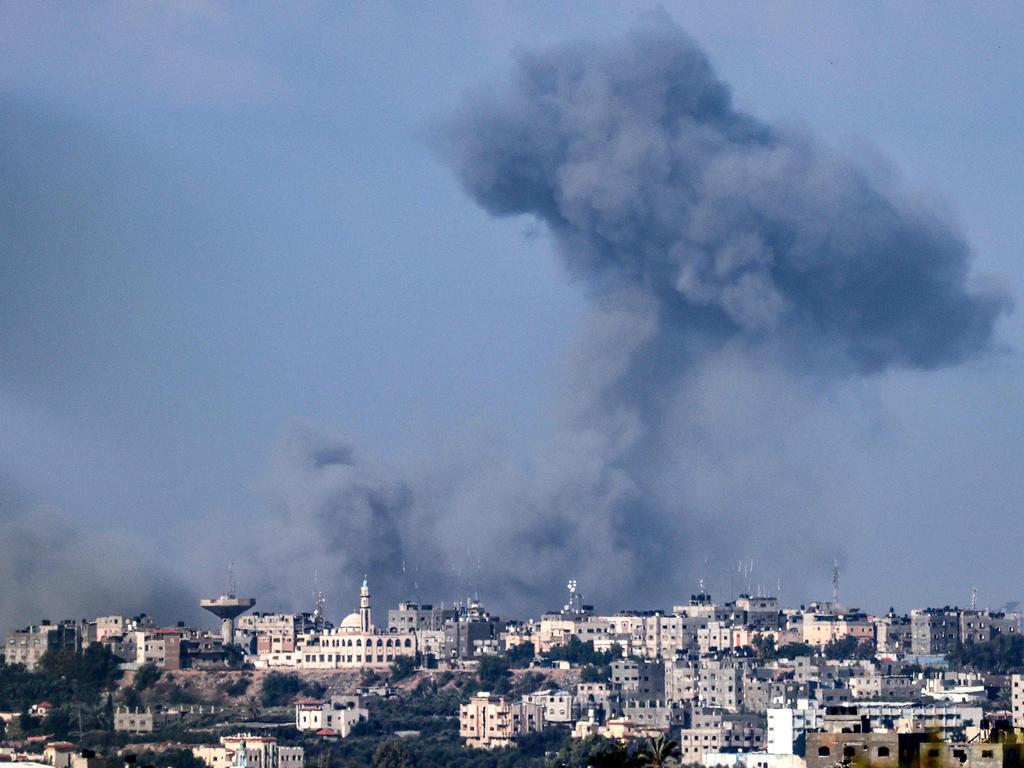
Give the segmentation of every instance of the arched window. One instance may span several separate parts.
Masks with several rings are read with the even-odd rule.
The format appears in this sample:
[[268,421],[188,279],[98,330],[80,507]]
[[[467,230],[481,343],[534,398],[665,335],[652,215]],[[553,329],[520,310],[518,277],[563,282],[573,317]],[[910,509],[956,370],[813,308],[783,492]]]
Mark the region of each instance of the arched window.
[[827,746],[820,746],[818,749],[818,756],[822,756],[825,757],[830,756],[830,748]]
[[404,642],[404,646],[407,648],[411,647],[411,640],[407,638]]

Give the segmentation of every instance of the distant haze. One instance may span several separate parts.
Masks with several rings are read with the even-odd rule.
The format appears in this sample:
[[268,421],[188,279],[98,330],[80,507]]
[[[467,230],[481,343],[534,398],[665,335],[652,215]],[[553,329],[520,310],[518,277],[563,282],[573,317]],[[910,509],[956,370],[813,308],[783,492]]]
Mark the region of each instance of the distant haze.
[[[378,610],[406,596],[440,604],[478,594],[494,613],[521,615],[559,606],[569,577],[600,609],[670,607],[704,584],[720,599],[745,590],[777,593],[789,605],[829,596],[832,561],[841,562],[841,598],[869,609],[965,601],[972,585],[992,608],[1015,597],[1024,413],[1017,313],[1023,233],[1019,218],[1022,140],[1001,110],[1020,96],[975,86],[1008,77],[997,35],[1012,49],[1020,8],[993,5],[986,24],[966,27],[951,9],[929,10],[936,37],[913,40],[917,61],[888,32],[916,25],[913,15],[882,9],[870,33],[838,4],[792,10],[728,5],[637,12],[597,3],[584,21],[561,10],[496,5],[497,13],[321,7],[307,20],[271,8],[243,17],[231,6],[11,6],[0,34],[0,268],[0,516],[0,626],[124,611],[203,621],[195,602],[225,589],[229,561],[259,610],[310,610],[315,577],[336,620],[353,608],[359,581],[367,574]],[[926,71],[948,35],[993,57],[954,73]],[[889,113],[873,100],[900,87],[911,65],[925,74]],[[879,60],[891,62],[891,81],[864,75]]]

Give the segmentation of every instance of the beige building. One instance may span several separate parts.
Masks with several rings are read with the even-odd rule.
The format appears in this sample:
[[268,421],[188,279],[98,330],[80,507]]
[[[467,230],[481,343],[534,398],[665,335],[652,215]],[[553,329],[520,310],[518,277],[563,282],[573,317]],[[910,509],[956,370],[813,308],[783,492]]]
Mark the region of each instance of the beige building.
[[1011,691],[1012,723],[1014,728],[1024,728],[1024,675],[1018,674],[1011,675]]
[[236,753],[244,748],[246,761],[250,768],[304,768],[304,751],[302,747],[291,747],[279,746],[275,737],[255,736],[248,734],[240,734],[235,736],[225,736],[220,738],[220,746],[201,746],[192,748],[193,755],[202,760],[211,768],[228,768],[236,761]]
[[305,669],[386,669],[400,656],[416,657],[419,650],[416,632],[391,632],[375,630],[372,619],[369,587],[364,579],[360,592],[360,609],[346,616],[337,628],[321,631],[304,632],[294,655],[296,666]]
[[459,715],[460,737],[466,740],[466,745],[472,748],[489,748],[513,746],[516,738],[524,734],[544,730],[544,705],[521,702],[515,702],[505,697],[486,693],[478,693],[468,703],[461,705]]

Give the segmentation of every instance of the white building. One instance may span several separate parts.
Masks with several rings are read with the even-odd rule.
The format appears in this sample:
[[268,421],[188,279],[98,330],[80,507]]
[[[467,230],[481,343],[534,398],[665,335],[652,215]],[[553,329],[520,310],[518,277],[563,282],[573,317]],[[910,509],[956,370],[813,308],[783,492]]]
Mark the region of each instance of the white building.
[[345,738],[349,735],[354,725],[368,719],[368,711],[359,696],[334,696],[329,701],[311,700],[301,700],[296,703],[295,718],[295,725],[298,730],[318,732],[324,730],[333,731],[334,735]]

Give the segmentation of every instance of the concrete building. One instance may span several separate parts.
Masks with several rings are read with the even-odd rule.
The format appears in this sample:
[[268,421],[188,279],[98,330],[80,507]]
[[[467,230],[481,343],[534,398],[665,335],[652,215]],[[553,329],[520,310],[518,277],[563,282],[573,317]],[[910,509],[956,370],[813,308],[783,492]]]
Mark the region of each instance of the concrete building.
[[400,656],[416,657],[418,652],[417,637],[415,633],[394,633],[378,631],[373,625],[370,593],[366,579],[360,588],[359,609],[345,617],[338,627],[327,630],[306,632],[302,636],[294,657],[299,668],[308,669],[386,669]]
[[186,632],[182,629],[169,628],[171,629],[146,629],[133,632],[136,655],[134,662],[140,665],[150,663],[161,669],[170,670],[180,670],[184,665],[183,661],[184,653],[183,636]]
[[918,746],[919,752],[918,764],[930,768],[1017,768],[1022,765],[1022,745],[1015,743],[996,743],[984,741],[946,743],[928,742],[922,743]]
[[398,609],[388,609],[388,631],[401,633],[418,632],[426,630],[442,630],[447,621],[453,621],[458,619],[458,609],[434,607],[430,604],[421,604],[406,601],[399,603]]
[[767,708],[767,731],[766,752],[774,754],[793,754],[801,756],[805,754],[807,731],[819,728],[824,717],[824,709],[813,705],[809,702],[804,702],[804,706],[799,708]]
[[457,619],[448,621],[444,627],[444,638],[441,659],[449,662],[472,659],[483,653],[496,653],[501,651],[499,647],[501,631],[499,618],[490,615],[478,601],[472,601],[465,612],[460,612]]
[[663,699],[665,695],[665,670],[663,662],[659,660],[629,659],[619,659],[611,662],[611,683],[619,688],[624,699],[636,698],[641,699]]
[[270,657],[293,653],[298,647],[299,638],[306,632],[323,629],[329,629],[330,625],[324,626],[313,613],[254,613],[240,616],[235,620],[235,630],[236,640],[245,640],[239,644],[261,657]]
[[543,706],[544,720],[545,724],[569,724],[575,719],[576,709],[576,703],[574,695],[564,690],[556,690],[552,689],[539,691],[522,696],[523,703]]
[[623,701],[621,718],[641,728],[663,732],[667,732],[672,728],[684,726],[688,720],[689,710],[685,704],[657,699],[651,700],[637,699]]
[[1018,674],[1011,675],[1011,693],[1012,723],[1014,728],[1024,728],[1024,675]]
[[705,754],[709,752],[723,752],[727,753],[756,751],[763,749],[765,732],[762,717],[758,715],[728,713],[716,710],[697,709],[693,712],[690,726],[681,729],[679,741],[681,754],[681,763],[686,764],[702,762]]
[[543,705],[512,701],[506,697],[484,693],[478,693],[468,703],[461,705],[459,714],[460,738],[465,739],[466,745],[472,748],[492,748],[513,746],[516,738],[524,734],[543,730],[545,726]]
[[854,764],[870,765],[874,768],[910,768],[918,765],[919,746],[928,738],[925,733],[897,733],[893,731],[880,732],[807,732],[805,760],[808,768],[831,768],[840,763],[845,765]]
[[43,655],[50,651],[56,652],[63,650],[77,651],[81,649],[83,628],[79,623],[68,620],[53,624],[45,620],[39,624],[9,632],[4,646],[4,655],[7,665],[22,664],[30,671],[34,671]]
[[356,724],[368,720],[369,713],[362,700],[359,696],[345,695],[332,697],[326,701],[308,699],[296,702],[295,713],[295,726],[297,730],[318,732],[326,729],[334,732],[337,737],[347,738]]
[[875,620],[875,641],[877,652],[891,654],[908,654],[913,652],[912,638],[913,634],[910,616],[899,616],[891,611],[886,615]]
[[911,613],[912,637],[912,653],[920,655],[943,655],[955,650],[960,638],[960,611],[956,609],[914,609]]
[[236,755],[240,750],[244,752],[245,761],[250,768],[304,768],[304,748],[280,746],[274,737],[240,734],[233,736],[224,736],[220,738],[220,746],[199,746],[191,748],[193,755],[202,760],[211,768],[229,768],[236,760]]
[[700,671],[698,693],[698,702],[701,707],[716,708],[731,712],[739,712],[743,703],[743,677],[748,666],[740,659],[705,659],[700,661]]

